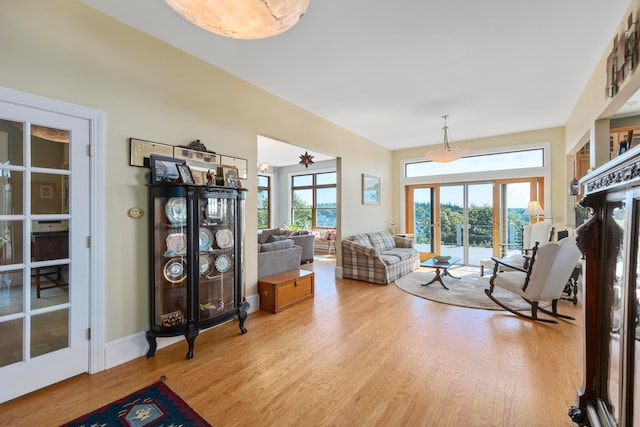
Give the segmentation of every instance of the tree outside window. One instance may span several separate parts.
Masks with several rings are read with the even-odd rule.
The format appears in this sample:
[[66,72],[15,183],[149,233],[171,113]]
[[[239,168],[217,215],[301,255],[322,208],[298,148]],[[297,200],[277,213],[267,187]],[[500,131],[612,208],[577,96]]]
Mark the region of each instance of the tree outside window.
[[271,203],[270,190],[270,177],[260,175],[258,176],[257,197],[258,219],[258,229],[266,229],[270,227],[270,207]]
[[336,172],[325,172],[319,173],[292,176],[292,203],[291,222],[294,226],[305,229],[314,228],[336,228],[337,222],[337,203]]

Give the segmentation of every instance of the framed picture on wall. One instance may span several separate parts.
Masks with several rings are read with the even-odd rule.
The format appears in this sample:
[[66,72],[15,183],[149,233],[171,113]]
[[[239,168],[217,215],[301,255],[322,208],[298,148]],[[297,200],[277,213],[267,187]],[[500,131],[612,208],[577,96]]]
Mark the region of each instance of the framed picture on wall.
[[369,205],[375,205],[380,204],[380,186],[381,178],[375,176],[366,174],[362,174],[362,204]]

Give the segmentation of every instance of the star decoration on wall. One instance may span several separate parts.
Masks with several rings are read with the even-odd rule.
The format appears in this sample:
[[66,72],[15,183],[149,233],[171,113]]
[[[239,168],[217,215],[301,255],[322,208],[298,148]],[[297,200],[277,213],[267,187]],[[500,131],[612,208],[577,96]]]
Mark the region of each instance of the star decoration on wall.
[[300,158],[300,162],[298,163],[305,166],[305,168],[308,168],[309,165],[314,163],[314,161],[312,160],[314,156],[310,155],[306,150],[305,153],[299,156]]

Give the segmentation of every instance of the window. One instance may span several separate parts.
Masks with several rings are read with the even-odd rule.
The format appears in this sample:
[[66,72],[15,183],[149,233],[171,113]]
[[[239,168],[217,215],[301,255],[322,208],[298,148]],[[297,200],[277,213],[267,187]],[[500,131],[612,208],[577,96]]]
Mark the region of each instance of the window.
[[312,228],[336,228],[337,206],[336,172],[324,172],[292,176],[291,223],[296,226],[307,229]]
[[258,175],[257,196],[258,220],[258,229],[266,229],[270,227],[271,207],[271,176]]
[[537,149],[522,150],[465,157],[454,162],[450,163],[440,163],[429,161],[412,162],[405,165],[405,177],[408,178],[461,173],[467,173],[489,171],[537,168],[544,166],[544,148],[535,148]]

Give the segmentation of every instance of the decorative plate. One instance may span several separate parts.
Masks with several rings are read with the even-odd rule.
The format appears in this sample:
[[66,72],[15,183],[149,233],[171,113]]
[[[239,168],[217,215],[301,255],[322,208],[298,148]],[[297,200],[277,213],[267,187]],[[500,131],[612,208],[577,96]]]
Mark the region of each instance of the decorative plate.
[[164,275],[165,279],[172,283],[178,283],[182,281],[186,276],[186,270],[185,261],[181,258],[173,258],[165,263],[164,270]]
[[203,277],[209,276],[213,271],[214,267],[214,262],[213,258],[209,255],[200,255],[199,258],[199,266],[200,276]]
[[217,231],[215,236],[217,244],[219,248],[231,248],[234,246],[233,231],[226,229]]
[[186,253],[186,235],[183,233],[172,233],[167,236],[166,239],[167,254],[182,254]]
[[211,251],[212,246],[214,241],[214,237],[212,232],[208,228],[201,227],[199,230],[199,248],[200,252],[206,252]]
[[187,216],[186,197],[171,197],[168,201],[165,207],[165,212],[167,217],[172,225],[185,225]]
[[231,262],[230,258],[226,255],[219,255],[215,260],[215,267],[219,272],[223,273],[227,271],[231,268]]

